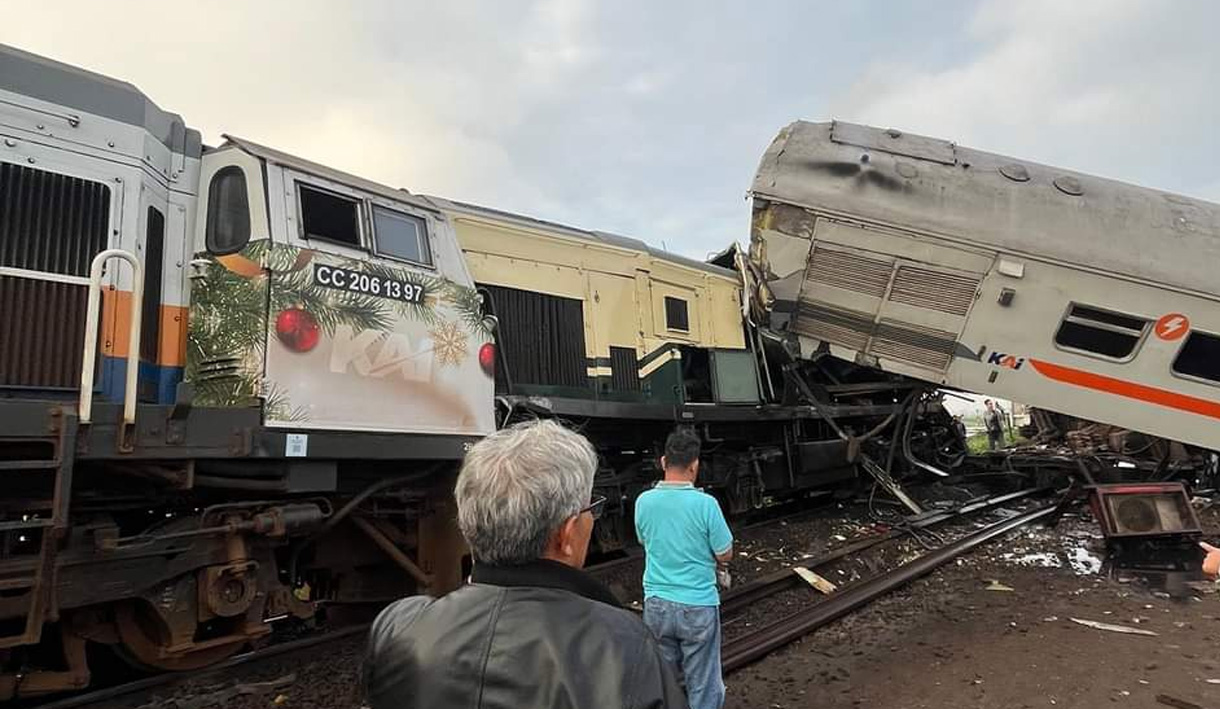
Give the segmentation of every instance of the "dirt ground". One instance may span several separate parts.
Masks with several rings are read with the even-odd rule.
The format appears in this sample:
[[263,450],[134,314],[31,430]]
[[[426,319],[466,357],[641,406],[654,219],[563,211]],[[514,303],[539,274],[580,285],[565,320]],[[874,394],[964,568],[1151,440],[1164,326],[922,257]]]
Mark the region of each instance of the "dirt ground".
[[[1055,530],[1029,529],[983,548],[892,595],[726,678],[728,709],[751,707],[874,707],[878,709],[965,707],[1008,709],[1035,707],[1160,707],[1158,695],[1209,709],[1220,707],[1220,595],[1215,584],[1197,584],[1181,599],[1171,598],[1136,579],[1097,573],[1095,553],[1102,547],[1091,519],[1066,517]],[[1110,623],[1153,632],[1155,636],[1124,634],[1079,625],[1072,618]],[[1208,531],[1220,537],[1220,514],[1205,515]]]
[[[1097,526],[1085,513],[1065,516],[1055,528],[1026,528],[1000,539],[727,677],[727,709],[797,707],[898,709],[1072,707],[1083,708],[1121,706],[1158,709],[1157,695],[1170,695],[1186,706],[1220,709],[1220,595],[1217,584],[1197,584],[1179,601],[1132,578],[1114,578],[1098,571],[1103,544]],[[234,675],[196,680],[108,706],[185,709],[233,708],[334,709],[360,706],[357,682],[364,641],[359,638],[277,659]],[[816,556],[852,537],[884,530],[883,516],[856,505],[830,505],[805,519],[739,532],[733,571],[736,584]],[[910,538],[850,558],[824,572],[835,582],[846,583],[878,573],[923,552]],[[728,639],[790,613],[819,598],[811,589],[795,588],[722,620]],[[627,563],[606,577],[627,602],[639,599],[640,565]],[[1015,514],[1022,504],[968,521],[936,528],[941,541],[955,538],[999,516]],[[1154,631],[1156,636],[1121,634],[1076,624],[1072,617]],[[1220,509],[1212,509],[1202,519],[1213,541],[1220,539]]]

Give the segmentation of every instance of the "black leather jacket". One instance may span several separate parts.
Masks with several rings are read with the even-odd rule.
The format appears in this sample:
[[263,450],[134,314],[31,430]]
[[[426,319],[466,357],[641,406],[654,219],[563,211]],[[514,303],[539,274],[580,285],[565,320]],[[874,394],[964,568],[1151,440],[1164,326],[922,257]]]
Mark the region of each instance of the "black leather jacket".
[[606,708],[645,709],[686,708],[686,699],[641,619],[623,608],[606,588],[582,572],[556,562],[541,560],[517,568],[476,565],[471,583],[439,599],[420,596],[400,600],[383,610],[372,626],[364,671],[365,696],[372,709],[448,709]]

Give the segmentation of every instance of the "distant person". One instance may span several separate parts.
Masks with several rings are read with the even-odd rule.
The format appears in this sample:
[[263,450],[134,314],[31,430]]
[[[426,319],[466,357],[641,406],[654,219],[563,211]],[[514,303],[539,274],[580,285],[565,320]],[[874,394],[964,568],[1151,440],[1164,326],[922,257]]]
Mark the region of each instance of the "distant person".
[[1003,440],[1003,433],[1004,427],[1002,414],[998,406],[990,399],[985,399],[984,423],[988,437],[989,449],[993,451],[1002,446]]
[[591,496],[598,457],[587,439],[552,422],[538,420],[497,431],[474,445],[466,455],[455,489],[458,522],[474,560],[471,583],[441,598],[418,596],[399,600],[382,611],[371,628],[364,674],[365,692],[371,709],[493,709],[599,707],[655,709],[686,707],[682,691],[648,628],[601,584],[581,571],[595,518],[599,515],[606,498]]
[[1204,575],[1210,579],[1217,579],[1220,575],[1220,548],[1218,548],[1206,543],[1200,543],[1206,554],[1202,567]]
[[721,671],[721,635],[716,564],[731,561],[733,538],[716,499],[694,487],[699,468],[700,441],[693,433],[680,428],[668,437],[661,462],[665,478],[638,497],[635,506],[635,530],[647,554],[643,582],[645,598],[644,621],[658,639],[663,655],[683,672],[690,709],[720,709],[726,696]]

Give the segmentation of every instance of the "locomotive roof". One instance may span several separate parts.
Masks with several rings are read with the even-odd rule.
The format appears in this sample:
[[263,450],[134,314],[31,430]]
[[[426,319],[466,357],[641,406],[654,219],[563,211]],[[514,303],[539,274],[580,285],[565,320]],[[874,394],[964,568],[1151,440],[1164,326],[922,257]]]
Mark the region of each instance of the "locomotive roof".
[[487,207],[451,200],[430,195],[429,198],[446,210],[517,223],[524,226],[545,229],[558,232],[569,237],[634,251],[644,252],[656,258],[718,275],[736,278],[736,272],[710,263],[703,262],[666,251],[653,248],[643,241],[638,239],[602,231],[592,231]]
[[172,150],[190,157],[199,157],[201,153],[201,137],[197,130],[187,128],[181,116],[162,110],[134,85],[20,50],[0,43],[0,88],[8,91],[143,128]]
[[265,146],[246,139],[226,134],[222,134],[226,142],[221,148],[232,145],[256,157],[305,173],[351,187],[389,199],[398,201],[435,212],[439,211],[438,207],[430,200],[422,196],[415,195],[403,188],[395,188],[379,183]]
[[1220,294],[1214,265],[1220,261],[1220,205],[1165,192],[967,148],[944,140],[837,121],[816,123],[797,121],[782,129],[763,156],[751,190],[756,197],[934,233],[1015,253],[1086,265],[1114,273],[1212,295]]

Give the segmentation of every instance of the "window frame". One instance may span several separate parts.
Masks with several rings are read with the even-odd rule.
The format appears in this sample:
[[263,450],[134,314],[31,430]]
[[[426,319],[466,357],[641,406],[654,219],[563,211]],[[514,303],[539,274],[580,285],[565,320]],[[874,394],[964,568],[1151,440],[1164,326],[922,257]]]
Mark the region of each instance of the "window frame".
[[[1115,363],[1129,363],[1139,354],[1153,323],[1153,319],[1139,315],[1121,312],[1110,308],[1100,307],[1077,301],[1069,301],[1058,321],[1051,337],[1053,347],[1059,350]],[[1070,321],[1082,325],[1119,334],[1132,335],[1132,331],[1117,325],[1072,316],[1073,310],[1078,307],[1125,318],[1142,320],[1143,324],[1130,353],[1122,357],[1116,357],[1089,350],[1062,344],[1057,340],[1060,330],[1064,324]]]
[[[662,310],[665,321],[665,331],[680,333],[690,336],[692,332],[690,326],[690,304],[688,300],[679,297],[668,295],[662,295]],[[686,328],[673,327],[670,323],[669,312],[669,301],[672,300],[682,303],[686,317]]]
[[[398,208],[377,203],[371,200],[366,200],[368,208],[368,222],[372,238],[372,248],[371,253],[377,257],[430,270],[436,270],[434,249],[432,243],[432,232],[428,218]],[[377,233],[376,214],[377,208],[418,222],[423,232],[421,243],[422,250],[426,250],[427,261],[418,261],[388,253],[382,251]]]
[[[207,202],[203,207],[204,231],[204,248],[207,253],[217,256],[239,253],[248,246],[252,238],[253,228],[252,215],[250,211],[249,182],[245,171],[240,165],[230,164],[222,167],[215,171],[208,180]],[[214,191],[218,180],[235,174],[240,177],[240,191],[243,196],[246,221],[244,237],[239,246],[220,249],[215,247],[215,232],[213,228],[213,203],[219,212],[220,204],[214,197]]]
[[1175,351],[1169,367],[1171,375],[1177,378],[1187,381],[1195,382],[1214,387],[1220,387],[1220,376],[1215,380],[1180,372],[1176,368],[1176,363],[1189,341],[1191,336],[1197,333],[1203,336],[1210,337],[1220,341],[1220,334],[1218,334],[1198,329],[1192,326],[1183,337],[1181,343]]
[[[347,193],[321,185],[317,182],[293,177],[294,186],[293,193],[295,198],[296,230],[299,241],[306,244],[318,242],[359,252],[372,253],[368,243],[371,226],[365,211],[367,200],[360,196]],[[359,245],[322,236],[311,236],[306,233],[304,222],[304,212],[301,191],[303,187],[347,201],[354,202],[356,209],[356,226]]]

